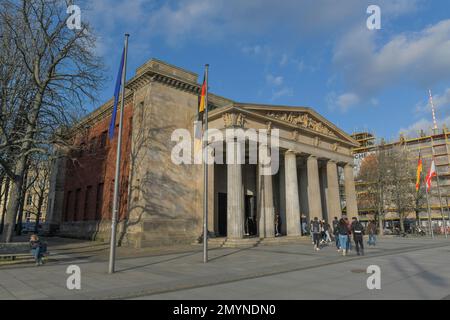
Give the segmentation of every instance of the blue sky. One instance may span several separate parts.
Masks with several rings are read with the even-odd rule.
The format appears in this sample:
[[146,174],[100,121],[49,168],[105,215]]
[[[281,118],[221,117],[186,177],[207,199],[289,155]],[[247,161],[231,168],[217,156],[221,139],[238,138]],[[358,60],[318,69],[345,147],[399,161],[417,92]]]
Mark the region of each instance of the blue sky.
[[[450,126],[450,2],[446,0],[343,0],[339,1],[327,0],[185,0],[156,1],[152,0],[95,0],[86,4],[82,1],[74,1],[82,9],[82,17],[94,27],[99,39],[96,51],[105,58],[108,80],[99,96],[102,103],[112,97],[125,32],[131,34],[129,52],[128,78],[132,77],[137,67],[153,57],[198,73],[202,76],[204,63],[210,63],[210,88],[212,92],[242,102],[260,103],[311,107],[349,133],[367,128],[379,137],[394,139],[402,132],[414,136],[421,129],[428,130],[431,126],[431,113],[428,103],[428,88],[433,91],[439,122]],[[381,7],[381,30],[367,30],[367,8],[371,3]]]

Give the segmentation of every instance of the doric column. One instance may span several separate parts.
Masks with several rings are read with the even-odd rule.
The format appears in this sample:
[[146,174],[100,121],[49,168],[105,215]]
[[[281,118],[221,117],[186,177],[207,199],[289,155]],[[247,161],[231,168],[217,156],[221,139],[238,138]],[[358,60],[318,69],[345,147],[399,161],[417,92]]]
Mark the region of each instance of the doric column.
[[335,216],[336,217],[340,218],[341,214],[341,210],[339,188],[338,175],[337,166],[336,162],[329,160],[326,167],[327,173],[327,186],[328,184],[327,193],[327,200],[328,222],[331,224]]
[[[259,175],[259,193],[260,201],[258,207],[260,211],[259,216],[259,234],[260,238],[267,238],[275,236],[275,214],[273,192],[273,187],[272,182],[273,176],[269,175],[270,176]],[[261,170],[258,171],[261,172]]]
[[308,221],[310,216],[309,214],[308,193],[308,178],[306,164],[300,168],[299,169],[300,173],[298,179],[299,179],[299,183],[300,205],[300,209],[301,214],[305,216]]
[[327,167],[325,166],[319,166],[319,179],[321,200],[322,216],[323,220],[328,218],[328,192],[327,171]]
[[[238,153],[236,148],[234,154],[234,161],[227,164],[227,237],[231,239],[239,239],[243,238],[244,232],[244,220],[245,216],[244,195],[244,189],[242,175],[242,165],[238,164]],[[239,143],[234,143],[235,148]],[[232,158],[227,160],[233,160]]]
[[307,161],[308,185],[308,193],[309,213],[310,219],[314,219],[316,217],[320,219],[322,218],[322,208],[320,190],[320,185],[318,165],[318,161],[316,157],[310,156]]
[[298,188],[297,169],[296,154],[290,150],[285,153],[285,177],[286,209],[286,214],[287,236],[297,236],[301,235],[300,228],[300,208]]
[[350,220],[353,217],[358,217],[358,213],[356,193],[354,178],[353,169],[353,165],[347,163],[344,167],[345,192],[346,199],[347,215]]

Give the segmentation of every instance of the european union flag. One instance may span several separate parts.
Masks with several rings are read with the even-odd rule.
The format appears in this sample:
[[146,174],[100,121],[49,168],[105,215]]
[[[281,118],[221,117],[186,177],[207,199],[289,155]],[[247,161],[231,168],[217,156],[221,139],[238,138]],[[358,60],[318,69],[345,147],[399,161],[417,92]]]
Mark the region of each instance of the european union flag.
[[113,111],[110,125],[109,130],[109,138],[112,139],[114,138],[115,127],[117,111],[118,104],[119,100],[120,92],[122,81],[122,77],[124,66],[125,49],[124,48],[121,60],[120,67],[117,78],[116,83],[116,85],[114,93],[114,107]]

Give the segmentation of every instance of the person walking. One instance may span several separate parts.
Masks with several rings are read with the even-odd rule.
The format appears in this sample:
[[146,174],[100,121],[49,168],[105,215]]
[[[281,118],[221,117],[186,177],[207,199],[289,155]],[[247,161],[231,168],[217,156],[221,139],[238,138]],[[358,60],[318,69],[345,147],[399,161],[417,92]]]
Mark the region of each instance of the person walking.
[[333,241],[332,240],[330,234],[330,226],[328,222],[324,220],[323,219],[322,223],[324,234],[325,235],[324,238],[325,243],[329,243]]
[[302,219],[301,226],[302,230],[302,234],[304,237],[307,233],[307,225],[306,216],[303,216]]
[[360,221],[355,217],[353,217],[352,220],[352,228],[353,238],[355,243],[357,255],[363,255],[364,257],[364,243],[363,239],[364,233],[364,227]]
[[377,226],[374,220],[371,220],[368,225],[367,230],[369,238],[368,241],[368,245],[371,246],[371,245],[375,246],[376,244],[376,238]]
[[345,223],[346,221],[347,226],[348,234],[347,232],[348,237],[347,242],[347,251],[351,251],[352,250],[351,235],[352,225],[348,218],[346,216],[344,219]]
[[344,218],[341,218],[338,223],[337,228],[339,240],[339,252],[342,252],[343,256],[346,256],[348,249],[347,243],[348,241],[348,225]]
[[320,222],[317,217],[315,217],[311,225],[311,231],[313,235],[314,250],[319,251],[320,249],[320,238],[322,230],[322,228]]
[[338,251],[339,251],[340,247],[339,246],[339,233],[338,229],[339,221],[337,217],[334,217],[334,219],[332,223],[333,229],[333,234],[335,238],[335,244]]

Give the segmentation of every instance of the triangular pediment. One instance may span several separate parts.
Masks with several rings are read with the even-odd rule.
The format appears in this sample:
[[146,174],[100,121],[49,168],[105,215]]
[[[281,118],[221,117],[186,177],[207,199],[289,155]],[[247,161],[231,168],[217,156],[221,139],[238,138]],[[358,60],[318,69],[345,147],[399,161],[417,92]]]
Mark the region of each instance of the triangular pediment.
[[312,109],[305,107],[289,107],[265,105],[242,104],[237,103],[226,108],[217,110],[217,113],[228,113],[233,110],[242,112],[248,115],[246,117],[260,117],[266,120],[272,120],[281,124],[285,124],[291,127],[297,127],[301,131],[305,131],[323,136],[337,141],[344,142],[353,146],[359,146],[358,142]]

